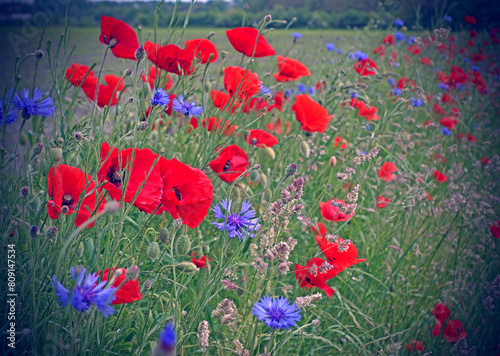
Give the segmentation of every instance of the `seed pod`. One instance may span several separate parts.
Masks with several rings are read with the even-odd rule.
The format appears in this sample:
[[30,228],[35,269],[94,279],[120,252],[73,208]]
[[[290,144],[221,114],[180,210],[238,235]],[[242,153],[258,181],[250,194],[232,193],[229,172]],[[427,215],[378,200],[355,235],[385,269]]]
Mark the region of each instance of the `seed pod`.
[[197,272],[199,270],[195,264],[191,262],[181,262],[175,266],[177,270],[178,270],[187,274],[189,274]]
[[206,255],[210,252],[210,246],[208,245],[204,245],[202,249],[203,250],[203,254]]
[[270,159],[274,160],[275,158],[275,154],[274,150],[270,147],[266,147],[264,148],[264,152]]
[[176,247],[176,253],[179,255],[186,255],[189,250],[190,250],[191,246],[191,241],[188,235],[182,235],[177,239],[175,249]]
[[51,148],[50,155],[52,159],[55,163],[58,163],[62,158],[63,153],[62,152],[62,148],[58,147]]
[[268,183],[267,177],[264,173],[260,173],[260,181],[261,183],[264,187],[267,186],[267,181]]
[[151,289],[151,282],[150,280],[146,280],[143,284],[143,290],[147,291]]
[[252,170],[250,173],[250,180],[255,182],[260,180],[260,176],[259,172]]
[[170,233],[166,228],[162,228],[161,230],[160,228],[159,235],[160,241],[164,242],[162,243],[167,243],[169,241]]
[[139,270],[138,266],[134,265],[133,265],[128,268],[127,269],[125,273],[126,280],[128,281],[137,279],[137,278],[139,274]]
[[160,248],[158,243],[156,242],[151,242],[148,247],[147,252],[148,257],[153,261],[155,261],[159,258],[160,252]]
[[76,250],[76,255],[79,259],[80,258],[83,256],[84,250],[84,246],[82,242],[81,241]]
[[305,157],[308,158],[310,155],[310,149],[308,143],[304,141],[302,141],[299,146],[301,154]]

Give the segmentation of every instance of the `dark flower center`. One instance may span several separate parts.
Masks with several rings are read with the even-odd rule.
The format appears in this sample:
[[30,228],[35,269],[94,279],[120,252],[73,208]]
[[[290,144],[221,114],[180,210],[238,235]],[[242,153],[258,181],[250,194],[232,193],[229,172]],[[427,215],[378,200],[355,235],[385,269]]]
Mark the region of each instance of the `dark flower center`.
[[231,169],[231,165],[229,160],[227,160],[227,161],[223,167],[222,169],[224,173],[225,172],[226,172],[230,170]]
[[107,177],[109,182],[113,184],[120,184],[124,178],[125,172],[125,170],[120,170],[117,166],[113,165],[108,169],[107,173]]
[[179,202],[182,200],[182,196],[180,191],[178,187],[176,186],[175,186],[171,189],[174,191],[175,195]]
[[73,197],[69,194],[67,193],[65,193],[62,198],[62,205],[70,206],[74,201]]
[[269,311],[269,315],[272,320],[279,322],[283,317],[284,313],[282,309],[272,309]]
[[257,144],[258,140],[256,138],[252,138],[251,143],[253,145]]

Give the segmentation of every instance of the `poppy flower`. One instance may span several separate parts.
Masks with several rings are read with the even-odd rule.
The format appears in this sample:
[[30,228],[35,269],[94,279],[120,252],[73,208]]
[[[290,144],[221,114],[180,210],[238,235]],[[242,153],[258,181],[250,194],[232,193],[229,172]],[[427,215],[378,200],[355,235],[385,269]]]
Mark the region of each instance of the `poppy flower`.
[[389,45],[394,46],[394,36],[392,35],[386,35],[383,39],[383,44],[387,44]]
[[344,240],[338,237],[335,242],[328,241],[327,235],[324,236],[316,235],[315,238],[325,257],[333,267],[332,270],[337,275],[345,269],[350,267],[358,263],[364,262],[367,260],[357,258],[358,252],[354,244],[349,240]]
[[423,346],[421,341],[418,341],[414,339],[410,344],[406,345],[406,348],[410,351],[418,351],[423,352]]
[[381,45],[377,47],[378,48],[373,49],[373,53],[375,54],[379,54],[379,56],[383,56],[385,53],[385,49],[384,45]]
[[481,160],[481,164],[486,165],[489,163],[489,158],[486,157],[482,157]]
[[240,67],[234,66],[230,66],[225,68],[224,73],[224,86],[227,93],[232,97],[236,97],[246,102],[253,96],[260,92],[262,83],[259,79],[257,74],[253,73],[249,70]]
[[278,73],[273,75],[275,79],[279,82],[285,81],[286,82],[290,81],[294,81],[303,76],[310,76],[311,74],[308,68],[298,60],[287,58],[279,55],[277,57],[279,70],[278,68]]
[[[230,43],[236,51],[243,54],[248,57],[253,57],[257,58],[275,55],[275,49],[269,45],[263,36],[257,29],[248,27],[243,28],[239,27],[234,29],[225,31]],[[255,54],[254,51],[254,46],[255,48]]]
[[134,60],[137,61],[135,54],[136,50],[140,47],[135,31],[128,25],[124,22],[108,16],[101,16],[101,33],[99,37],[100,42],[107,45],[110,45],[111,50],[115,57]]
[[211,118],[205,119],[202,121],[202,125],[210,132],[219,132],[225,136],[229,136],[234,134],[236,130],[239,126],[231,125],[229,120],[226,120],[213,117],[209,117]]
[[241,102],[232,97],[228,94],[217,90],[212,90],[210,94],[212,101],[214,106],[218,108],[222,111],[230,111],[233,113],[241,106]]
[[[149,214],[153,213],[160,204],[160,198],[162,194],[163,183],[160,174],[160,166],[157,164],[153,165],[157,157],[150,149],[146,149],[130,148],[122,150],[117,148],[110,147],[108,143],[104,142],[101,147],[100,155],[101,159],[100,169],[97,175],[98,181],[103,183],[102,188],[107,189],[110,196],[115,200],[121,201],[122,199],[126,202],[132,204],[141,210]],[[126,187],[122,186],[126,183]]]
[[211,54],[212,56],[210,63],[215,62],[218,58],[218,53],[215,45],[210,41],[206,39],[195,39],[193,40],[189,40],[185,41],[185,50],[193,55],[194,58],[199,57],[201,63],[205,64],[209,61]]
[[322,289],[330,299],[335,291],[325,282],[339,274],[334,270],[332,265],[323,259],[317,257],[310,260],[305,267],[298,264],[295,265],[294,272],[300,287],[308,289],[315,287]]
[[452,117],[444,117],[440,119],[439,122],[442,126],[446,127],[451,130],[454,129],[455,126],[458,122],[458,120]]
[[302,129],[309,132],[325,132],[331,119],[335,115],[329,115],[326,109],[322,106],[314,101],[304,94],[300,94],[296,96],[296,100],[291,109],[295,114],[296,119],[302,124]]
[[338,147],[340,143],[340,149],[344,150],[348,147],[348,143],[346,139],[342,138],[339,136],[337,136],[334,141],[334,147]]
[[354,215],[354,211],[348,215],[341,211],[341,205],[345,206],[347,205],[345,201],[340,199],[331,199],[325,203],[321,201],[319,204],[323,218],[327,220],[336,222],[341,221],[346,221],[350,219]]
[[444,339],[448,342],[455,342],[462,338],[466,338],[467,334],[463,325],[460,321],[453,319],[447,321],[443,331],[443,323],[439,319],[437,323],[434,327],[431,332],[433,336],[438,336],[442,334]]
[[72,85],[76,86],[80,86],[84,82],[91,82],[94,77],[94,72],[87,66],[74,63],[67,69],[65,73],[66,80],[68,80]]
[[155,45],[148,40],[144,45],[144,47],[150,60],[158,67],[170,73],[181,75],[190,75],[194,70],[192,63],[194,58],[193,54],[173,44],[171,44],[164,46]]
[[161,175],[163,183],[163,193],[161,197],[161,201],[163,210],[168,211],[174,219],[180,218],[191,228],[197,227],[203,220],[207,214],[211,204],[213,196],[213,186],[211,181],[204,172],[181,162],[174,158],[171,160],[167,160],[161,157],[160,162]]
[[494,224],[490,225],[489,226],[490,231],[495,238],[500,238],[500,221],[497,221],[496,223],[497,225]]
[[[113,280],[112,286],[116,288],[120,287],[115,294],[115,298],[111,304],[112,305],[130,303],[141,299],[140,287],[139,283],[137,279],[129,280],[122,285],[126,278],[126,268],[117,268],[122,273],[118,275],[114,274],[116,269],[112,268],[111,271],[111,277]],[[99,272],[99,276],[102,272],[102,281],[107,281],[109,276],[109,267],[103,271]]]
[[383,196],[379,196],[377,199],[377,203],[376,207],[381,209],[385,208],[388,202],[390,202],[391,201],[387,198]]
[[274,109],[275,107],[278,111],[282,111],[283,109],[283,92],[277,92],[273,99],[274,103],[267,108],[267,110],[268,112]]
[[472,16],[468,15],[465,15],[465,22],[469,24],[476,24],[476,18]]
[[437,169],[434,173],[434,176],[436,180],[440,183],[444,183],[447,179],[447,176],[443,173],[438,170]]
[[210,167],[218,176],[222,180],[227,183],[230,183],[236,180],[242,173],[246,171],[248,164],[249,164],[248,157],[244,151],[238,146],[233,144],[224,148],[219,152],[218,157],[210,162]]
[[357,73],[363,76],[371,75],[375,75],[377,72],[377,66],[375,62],[369,58],[359,60],[354,64],[354,68]]
[[167,73],[163,72],[158,68],[152,65],[149,71],[147,80],[144,74],[141,75],[141,79],[145,82],[147,81],[151,90],[155,89],[156,82],[158,79],[158,87],[168,91],[172,86],[172,79]]
[[380,178],[386,182],[396,178],[396,174],[393,174],[397,169],[394,163],[390,162],[385,162],[381,167],[378,172],[379,178]]
[[210,258],[209,258],[204,255],[198,260],[195,257],[195,251],[193,251],[192,256],[193,256],[192,261],[192,263],[196,265],[199,268],[206,268],[206,264],[207,260],[210,261]]
[[263,130],[256,129],[250,130],[250,133],[246,142],[257,147],[271,147],[279,143],[278,139],[273,135]]
[[428,66],[432,65],[432,61],[428,58],[426,57],[422,57],[421,62],[422,65],[430,65]]
[[124,85],[121,77],[116,76],[111,74],[112,75],[105,75],[104,79],[107,84],[106,85],[100,84],[98,85],[98,78],[90,78],[89,80],[85,80],[83,84],[82,83],[82,88],[86,96],[92,101],[94,101],[96,96],[96,89],[98,86],[97,100],[97,105],[100,107],[108,106],[113,106],[117,104],[118,100],[118,92],[124,91]]
[[265,98],[261,97],[255,97],[251,99],[250,99],[243,108],[243,112],[248,114],[250,111],[259,112],[264,110],[267,106],[267,102]]
[[422,48],[416,45],[413,45],[408,47],[407,51],[413,54],[414,55],[418,55],[420,53],[421,49]]
[[[106,200],[96,197],[96,184],[89,175],[83,172],[78,168],[62,164],[60,164],[56,167],[51,167],[48,177],[48,194],[50,199],[47,203],[47,212],[50,219],[58,219],[60,213],[67,215],[74,213],[76,208],[80,205],[75,222],[75,226],[80,226],[91,217],[94,212],[98,212],[102,211]],[[84,188],[85,192],[81,204],[79,204]],[[100,200],[100,203],[96,210],[96,202]],[[94,222],[87,227],[93,227]]]

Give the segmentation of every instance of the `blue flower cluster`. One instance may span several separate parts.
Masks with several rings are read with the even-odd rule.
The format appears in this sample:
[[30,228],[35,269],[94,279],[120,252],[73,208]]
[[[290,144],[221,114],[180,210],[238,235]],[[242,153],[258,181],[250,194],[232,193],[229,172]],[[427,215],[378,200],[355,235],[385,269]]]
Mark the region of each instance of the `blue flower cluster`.
[[300,311],[295,304],[291,304],[288,299],[281,296],[280,298],[274,299],[268,296],[264,296],[259,302],[255,303],[251,313],[256,316],[258,320],[264,321],[268,327],[275,329],[288,329],[291,327],[296,326],[296,322],[301,319]]
[[183,115],[188,116],[194,116],[199,117],[203,112],[203,107],[201,106],[196,106],[196,102],[192,101],[194,102],[189,103],[184,101],[183,95],[179,95],[179,97],[173,100],[173,110],[183,114]]
[[[251,209],[251,203],[247,201],[243,201],[240,213],[236,214],[231,212],[231,207],[232,201],[226,197],[220,203],[220,205],[213,206],[212,210],[215,214],[215,218],[220,219],[225,219],[225,221],[221,223],[215,222],[211,222],[221,231],[225,230],[230,238],[238,237],[241,241],[247,236],[253,238],[255,234],[251,233],[262,227],[258,222],[258,218],[255,218],[255,211]],[[224,209],[227,215],[223,214],[222,209]]]

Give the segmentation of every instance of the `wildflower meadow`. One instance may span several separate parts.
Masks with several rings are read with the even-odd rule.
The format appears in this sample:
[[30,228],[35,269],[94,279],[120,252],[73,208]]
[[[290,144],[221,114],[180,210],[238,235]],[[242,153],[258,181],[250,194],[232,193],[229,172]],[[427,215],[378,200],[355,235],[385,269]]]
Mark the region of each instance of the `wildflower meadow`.
[[[197,1],[191,1],[186,19],[178,22],[177,7],[166,15],[161,0],[151,14],[155,27],[145,28],[102,13],[100,29],[46,28],[3,68],[2,78],[7,78],[0,99],[0,190],[2,329],[2,355],[457,355],[500,355],[500,151],[499,90],[500,76],[498,29],[481,23],[472,14],[456,19],[443,12],[430,30],[410,31],[396,15],[352,31],[302,29],[273,13],[255,20],[243,17],[241,28],[191,30],[188,18]],[[168,26],[157,25],[164,16],[171,18]],[[461,24],[451,32],[450,23]]]

